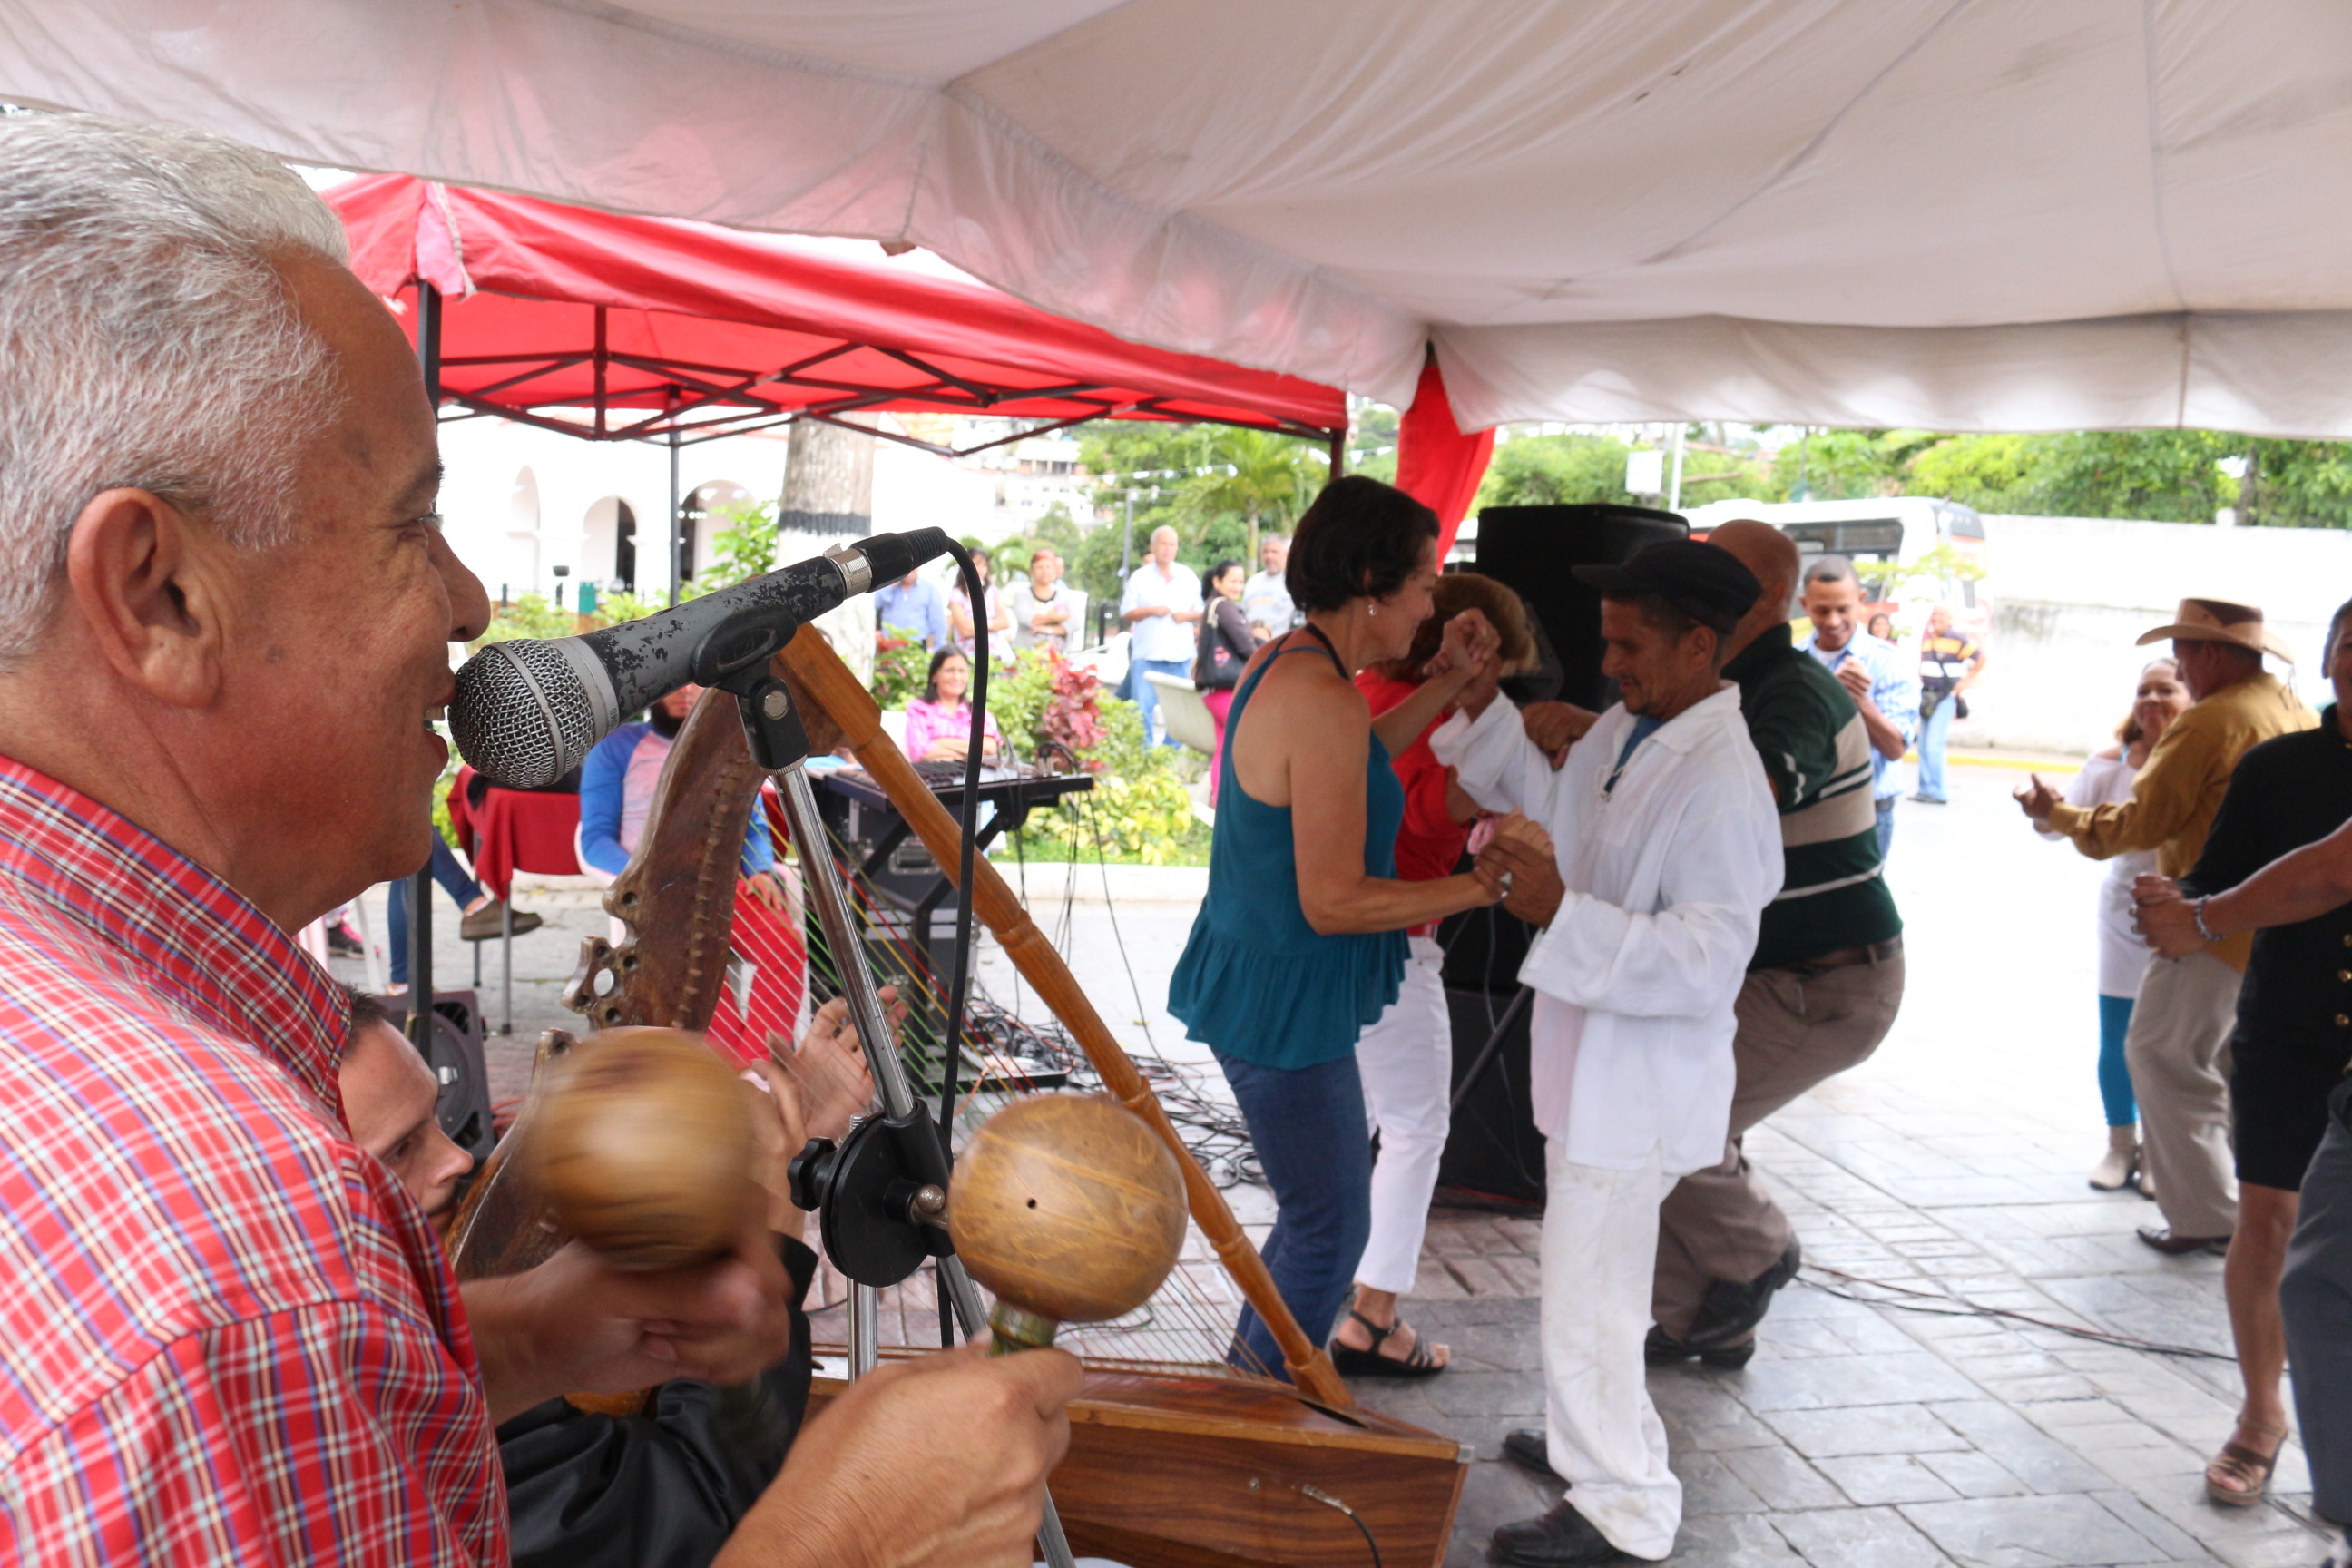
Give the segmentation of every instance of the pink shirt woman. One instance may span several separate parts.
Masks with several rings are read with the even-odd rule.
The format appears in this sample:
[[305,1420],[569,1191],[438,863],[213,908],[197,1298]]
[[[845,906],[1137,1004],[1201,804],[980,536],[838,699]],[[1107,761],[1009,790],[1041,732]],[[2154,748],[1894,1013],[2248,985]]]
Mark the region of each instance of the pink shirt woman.
[[[909,703],[906,726],[906,752],[917,761],[962,761],[967,757],[971,728],[971,709],[967,698],[971,668],[965,655],[950,647],[933,654],[925,696]],[[983,757],[994,758],[1002,749],[1001,735],[992,714],[982,727]]]

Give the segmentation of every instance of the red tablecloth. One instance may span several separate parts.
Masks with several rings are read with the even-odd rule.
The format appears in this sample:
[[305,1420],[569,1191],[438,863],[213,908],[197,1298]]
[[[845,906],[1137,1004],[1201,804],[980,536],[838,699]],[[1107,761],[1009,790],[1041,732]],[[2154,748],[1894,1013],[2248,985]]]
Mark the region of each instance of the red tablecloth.
[[451,819],[461,847],[472,859],[476,878],[494,898],[507,899],[516,870],[554,875],[577,875],[580,870],[574,849],[581,802],[576,795],[511,791],[489,785],[478,808],[467,802],[467,784],[475,774],[470,768],[461,768],[446,797]]

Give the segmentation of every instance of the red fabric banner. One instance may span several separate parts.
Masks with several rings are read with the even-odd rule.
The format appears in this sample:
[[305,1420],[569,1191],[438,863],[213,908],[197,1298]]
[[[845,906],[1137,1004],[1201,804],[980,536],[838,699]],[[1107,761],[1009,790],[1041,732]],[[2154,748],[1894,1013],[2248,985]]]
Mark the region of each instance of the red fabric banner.
[[1439,558],[1444,560],[1474,499],[1491,456],[1496,433],[1490,428],[1465,435],[1458,426],[1434,356],[1424,364],[1412,407],[1402,417],[1399,432],[1397,485],[1437,513],[1441,525]]

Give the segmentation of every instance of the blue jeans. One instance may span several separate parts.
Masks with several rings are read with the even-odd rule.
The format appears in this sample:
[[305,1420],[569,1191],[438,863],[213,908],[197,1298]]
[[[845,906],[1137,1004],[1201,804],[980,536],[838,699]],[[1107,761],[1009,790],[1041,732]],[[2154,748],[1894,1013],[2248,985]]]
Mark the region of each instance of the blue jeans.
[[1876,798],[1875,802],[1877,843],[1882,861],[1888,858],[1894,828],[1894,816],[1896,797],[1890,795]]
[[2135,1094],[2125,1054],[2125,1044],[2135,1003],[2134,999],[2100,994],[2098,1000],[2101,1029],[2097,1078],[2108,1127],[2136,1127],[2137,1121]]
[[[1244,1116],[1263,1170],[1277,1202],[1277,1218],[1261,1252],[1282,1298],[1313,1344],[1323,1345],[1349,1294],[1370,1230],[1370,1146],[1360,1077],[1353,1056],[1300,1070],[1263,1067],[1215,1053]],[[1255,1310],[1244,1309],[1228,1361],[1237,1367],[1286,1378],[1280,1349]]]
[[1946,773],[1947,742],[1957,703],[1956,699],[1948,693],[1925,720],[1917,746],[1919,760],[1916,788],[1918,794],[1940,801],[1948,798]]
[[[390,955],[390,983],[405,985],[408,979],[408,891],[411,880],[405,879],[387,884],[387,939]],[[455,900],[461,912],[484,893],[482,888],[466,870],[436,830],[434,835],[430,864],[436,882]]]
[[[1147,671],[1188,678],[1192,665],[1187,660],[1158,660],[1132,659],[1127,679],[1129,700],[1135,701],[1140,709],[1147,742],[1150,741],[1158,706],[1158,689],[1145,678]],[[1160,744],[1174,746],[1180,743],[1163,735],[1160,737]]]

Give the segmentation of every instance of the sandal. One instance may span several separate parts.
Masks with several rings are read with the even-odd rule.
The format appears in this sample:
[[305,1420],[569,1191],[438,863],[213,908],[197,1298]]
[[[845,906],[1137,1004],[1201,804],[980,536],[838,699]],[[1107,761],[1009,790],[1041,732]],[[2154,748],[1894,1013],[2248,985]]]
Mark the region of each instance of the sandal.
[[2287,1434],[2284,1427],[2242,1425],[2240,1430],[2277,1436],[2279,1442],[2267,1456],[2239,1442],[2233,1436],[2205,1469],[2205,1487],[2208,1497],[2213,1502],[2234,1507],[2251,1506],[2262,1500]]
[[1383,1328],[1351,1309],[1348,1314],[1371,1336],[1371,1346],[1360,1349],[1333,1342],[1330,1347],[1334,1366],[1342,1375],[1415,1379],[1435,1376],[1446,1368],[1433,1360],[1417,1333],[1411,1350],[1402,1359],[1380,1354],[1381,1344],[1405,1325],[1402,1317]]

